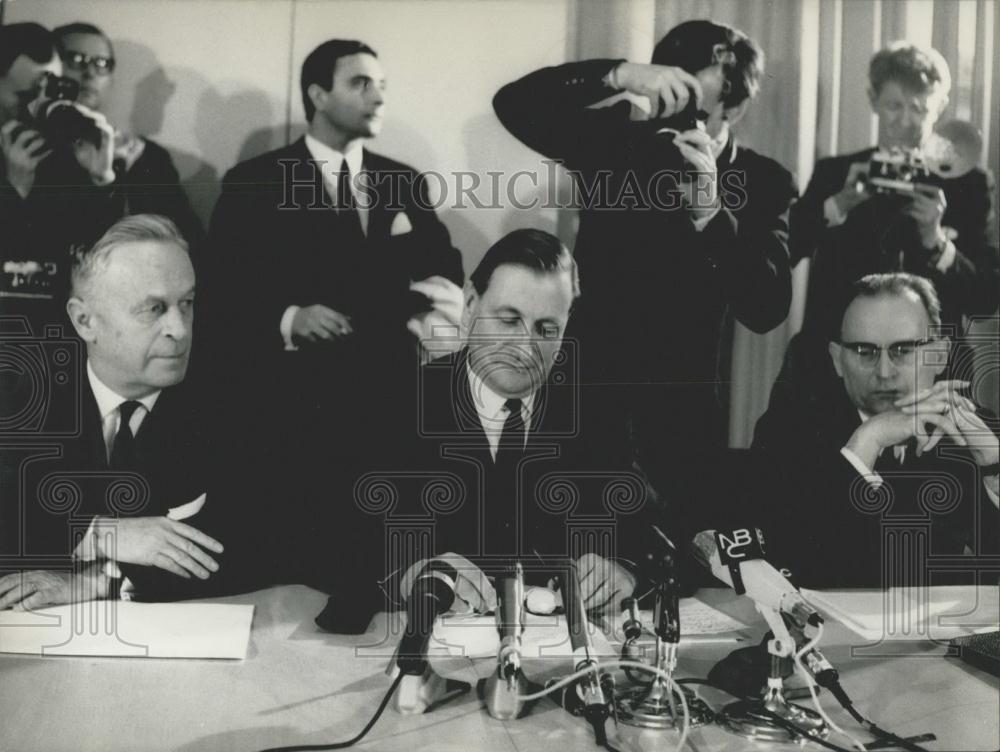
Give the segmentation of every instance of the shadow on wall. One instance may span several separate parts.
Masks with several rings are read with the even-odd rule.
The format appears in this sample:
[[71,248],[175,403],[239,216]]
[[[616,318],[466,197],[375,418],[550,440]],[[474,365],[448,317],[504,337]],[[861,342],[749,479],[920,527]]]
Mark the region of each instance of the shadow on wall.
[[[262,90],[244,87],[243,82],[211,82],[194,69],[183,67],[164,68],[152,50],[141,43],[127,40],[115,40],[116,53],[120,63],[116,72],[116,99],[123,106],[115,109],[113,117],[122,122],[127,120],[130,131],[157,140],[164,126],[168,106],[178,92],[183,96],[198,97],[190,122],[196,146],[195,154],[173,144],[160,142],[169,152],[180,175],[182,186],[206,229],[220,191],[221,175],[236,163],[283,144],[285,139],[285,127],[250,129],[258,124],[271,123],[274,116],[272,103]],[[238,148],[237,139],[241,133],[250,133]],[[130,102],[130,109],[125,113],[124,106]]]
[[462,135],[466,163],[481,179],[481,187],[475,194],[494,208],[488,210],[501,214],[494,225],[496,237],[484,239],[486,243],[475,249],[475,258],[467,258],[467,268],[474,268],[482,254],[492,243],[515,229],[532,228],[544,230],[555,235],[570,249],[574,247],[579,210],[573,205],[573,190],[572,177],[561,167],[542,155],[527,150],[528,160],[516,169],[505,170],[499,182],[499,193],[495,189],[487,172],[496,170],[501,158],[492,151],[497,145],[519,143],[501,125],[492,111],[471,118],[464,125]]

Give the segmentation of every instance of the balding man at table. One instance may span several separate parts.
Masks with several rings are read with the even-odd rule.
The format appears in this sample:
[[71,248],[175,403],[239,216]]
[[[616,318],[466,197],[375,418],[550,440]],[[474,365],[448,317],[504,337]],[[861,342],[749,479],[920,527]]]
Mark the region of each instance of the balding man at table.
[[[0,577],[0,608],[31,609],[86,597],[175,598],[218,591],[222,543],[204,531],[217,524],[206,511],[213,454],[204,429],[203,413],[184,382],[191,349],[194,310],[195,276],[184,240],[171,220],[155,215],[138,215],[116,222],[96,244],[75,256],[72,272],[72,294],[66,306],[72,323],[87,349],[86,380],[81,386],[80,435],[64,442],[59,459],[30,464],[21,500],[26,564],[33,558],[65,559],[67,566],[60,570],[28,570]],[[57,503],[48,480],[59,477],[74,487],[80,501],[71,509]],[[127,484],[124,497],[114,492]],[[207,586],[190,588],[192,580]]]

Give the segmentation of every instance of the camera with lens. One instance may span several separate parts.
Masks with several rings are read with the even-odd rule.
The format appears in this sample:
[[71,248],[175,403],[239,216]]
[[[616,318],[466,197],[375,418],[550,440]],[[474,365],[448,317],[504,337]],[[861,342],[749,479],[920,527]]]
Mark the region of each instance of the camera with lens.
[[643,149],[644,154],[656,168],[662,170],[683,170],[686,163],[674,141],[677,134],[696,129],[704,130],[709,114],[699,108],[694,91],[691,89],[688,102],[684,109],[667,117],[654,118],[643,125],[648,130]]
[[53,148],[67,147],[79,141],[89,142],[99,149],[103,139],[103,134],[94,119],[84,114],[75,104],[80,85],[75,81],[65,77],[48,75],[38,95],[27,107],[27,124],[38,130]]
[[873,153],[870,159],[867,185],[873,193],[881,195],[912,196],[917,184],[931,182],[931,171],[919,150],[895,148],[891,149],[880,149]]

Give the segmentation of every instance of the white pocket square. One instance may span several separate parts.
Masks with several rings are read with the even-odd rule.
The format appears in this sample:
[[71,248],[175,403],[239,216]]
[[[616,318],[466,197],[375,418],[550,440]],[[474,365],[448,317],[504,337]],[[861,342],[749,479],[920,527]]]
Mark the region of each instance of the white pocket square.
[[394,217],[390,227],[390,236],[402,235],[412,231],[412,226],[405,212],[399,212]]

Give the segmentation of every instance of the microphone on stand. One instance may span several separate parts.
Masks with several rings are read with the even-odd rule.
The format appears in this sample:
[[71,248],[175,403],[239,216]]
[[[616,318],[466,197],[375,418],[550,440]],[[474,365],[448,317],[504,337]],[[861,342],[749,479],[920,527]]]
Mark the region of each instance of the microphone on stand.
[[574,663],[574,672],[589,668],[590,672],[561,691],[560,704],[567,710],[575,715],[583,715],[594,729],[596,741],[600,746],[607,742],[605,724],[613,708],[614,681],[611,675],[600,671],[589,630],[576,563],[570,560],[567,564],[566,575],[562,588],[563,603]]
[[433,559],[415,579],[406,606],[406,627],[397,649],[393,674],[397,672],[404,674],[394,698],[395,709],[402,714],[420,714],[447,698],[448,693],[454,690],[468,691],[472,688],[467,683],[443,678],[431,669],[427,657],[428,644],[437,618],[448,611],[454,602],[458,571],[448,563]]
[[483,697],[488,713],[494,718],[507,720],[519,717],[524,709],[524,703],[516,698],[527,693],[528,685],[521,668],[521,649],[524,624],[524,597],[523,570],[521,563],[516,561],[510,571],[501,578],[497,586],[498,604],[496,613],[497,627],[500,639],[496,670],[486,679],[482,689]]
[[697,535],[692,542],[693,553],[716,577],[753,600],[756,608],[771,629],[772,637],[767,643],[769,669],[762,697],[733,702],[723,708],[720,717],[726,728],[735,734],[764,742],[794,742],[798,737],[786,727],[775,722],[772,716],[777,715],[817,738],[825,739],[831,730],[822,717],[813,711],[788,702],[784,694],[783,669],[797,647],[785,622],[786,615],[793,629],[801,629],[807,624],[818,626],[823,623],[822,617],[802,596],[794,585],[763,558],[762,534],[756,530],[756,536],[746,527],[727,533],[704,531]]
[[[679,598],[680,586],[677,575],[677,552],[675,546],[654,524],[652,549],[646,554],[643,572],[654,583],[655,597],[653,610],[654,632],[656,637],[654,665],[672,678],[677,666],[681,629]],[[666,729],[679,728],[683,722],[678,711],[677,691],[658,673],[650,682],[640,679],[626,668],[626,674],[638,687],[624,689],[615,700],[623,723],[644,728]],[[710,708],[692,693],[682,689],[689,713],[688,719],[691,726],[700,726],[711,722],[714,716]],[[627,640],[622,656],[627,658],[635,651]],[[637,618],[632,615],[625,625],[635,631],[635,626],[629,623]]]
[[[769,563],[762,558],[747,558],[746,553],[739,551],[757,540],[757,549],[760,550],[759,539],[755,539],[748,529],[743,528],[726,534],[708,530],[698,533],[692,542],[693,555],[720,580],[736,590],[740,594],[745,594],[759,605],[786,613],[799,624],[817,626],[823,622],[821,615],[809,604],[794,585]],[[723,552],[727,558],[725,563],[722,558]]]

